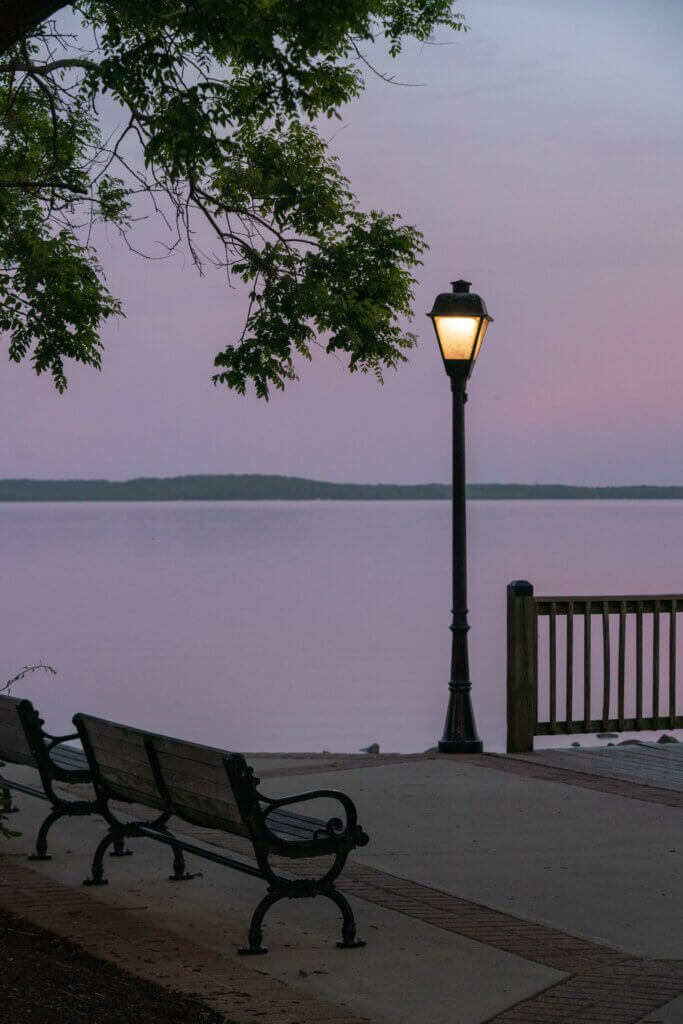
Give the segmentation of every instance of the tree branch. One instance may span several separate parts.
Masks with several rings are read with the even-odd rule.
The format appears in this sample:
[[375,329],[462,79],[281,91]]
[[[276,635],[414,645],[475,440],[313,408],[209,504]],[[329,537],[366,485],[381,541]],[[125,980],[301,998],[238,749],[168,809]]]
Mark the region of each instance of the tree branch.
[[0,53],[5,53],[24,37],[59,10],[70,5],[69,0],[0,0]]
[[10,180],[4,181],[0,180],[0,189],[5,188],[20,188],[29,190],[34,189],[57,189],[69,191],[78,194],[86,195],[88,190],[59,180],[34,181],[28,180]]
[[7,72],[47,75],[59,69],[83,68],[87,70],[97,70],[100,65],[96,62],[81,58],[64,58],[44,64],[20,63],[11,62],[0,64],[0,73]]

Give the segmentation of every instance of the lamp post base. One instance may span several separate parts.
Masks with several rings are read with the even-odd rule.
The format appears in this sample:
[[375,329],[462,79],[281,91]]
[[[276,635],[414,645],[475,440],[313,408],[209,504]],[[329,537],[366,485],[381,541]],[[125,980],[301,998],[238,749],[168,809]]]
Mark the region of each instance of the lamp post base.
[[457,740],[443,739],[439,741],[438,748],[440,753],[467,753],[474,754],[483,752],[483,742],[478,739],[469,739]]
[[[478,736],[471,701],[471,681],[455,681],[451,679],[449,686],[449,701],[443,734],[438,746],[440,752],[453,754],[466,753],[483,753],[483,743]],[[468,627],[454,628],[454,640],[457,644],[458,637],[462,636],[461,645],[466,643],[466,631]]]

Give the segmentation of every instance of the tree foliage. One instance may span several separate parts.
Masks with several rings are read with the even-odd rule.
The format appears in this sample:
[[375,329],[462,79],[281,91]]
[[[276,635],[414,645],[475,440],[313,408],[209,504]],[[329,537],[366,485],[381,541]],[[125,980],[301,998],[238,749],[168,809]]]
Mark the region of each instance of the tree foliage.
[[[377,373],[402,361],[416,339],[400,325],[410,313],[414,270],[424,246],[421,233],[392,214],[362,211],[323,136],[322,125],[361,92],[368,65],[363,49],[381,36],[394,57],[407,36],[426,41],[439,26],[459,31],[464,25],[447,0],[209,0],[80,0],[68,5],[52,0],[0,0],[0,240],[0,329],[8,336],[11,360],[31,359],[37,372],[49,371],[59,391],[66,387],[65,359],[100,367],[102,325],[122,309],[106,286],[94,243],[98,222],[112,224],[135,251],[137,220],[153,213],[163,227],[167,253],[184,244],[200,271],[211,264],[248,284],[249,305],[240,337],[231,338],[215,358],[215,381],[243,393],[250,382],[261,397],[293,377],[296,352],[309,358],[313,343],[344,356],[350,369]],[[114,132],[103,130],[114,108],[119,120]]]

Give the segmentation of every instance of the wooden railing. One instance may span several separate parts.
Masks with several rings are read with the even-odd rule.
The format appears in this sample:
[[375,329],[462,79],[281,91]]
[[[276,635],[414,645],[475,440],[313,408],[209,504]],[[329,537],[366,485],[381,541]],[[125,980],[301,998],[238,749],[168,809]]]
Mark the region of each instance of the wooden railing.
[[677,615],[683,612],[683,595],[534,597],[533,586],[526,581],[514,581],[508,585],[507,626],[507,752],[532,751],[535,736],[683,728],[683,697],[677,688],[677,643]]

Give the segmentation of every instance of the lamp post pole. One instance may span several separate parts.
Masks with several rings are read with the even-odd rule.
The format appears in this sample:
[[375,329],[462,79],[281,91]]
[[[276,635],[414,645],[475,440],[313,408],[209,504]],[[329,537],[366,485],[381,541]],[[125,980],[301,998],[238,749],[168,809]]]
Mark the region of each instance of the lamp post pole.
[[452,292],[438,294],[428,315],[432,320],[446,371],[450,379],[452,395],[452,588],[453,592],[451,664],[448,705],[443,736],[439,743],[439,751],[447,753],[480,753],[484,747],[478,736],[472,707],[468,649],[466,506],[466,472],[464,407],[467,400],[466,386],[483,341],[488,325],[492,320],[481,297],[470,292],[470,282],[460,279],[452,283]]
[[451,379],[452,402],[452,624],[451,661],[448,704],[443,737],[439,743],[439,751],[447,753],[480,753],[483,748],[482,741],[478,738],[471,699],[471,681],[469,675],[467,585],[466,494],[466,473],[464,407],[467,400],[466,378],[453,375]]

